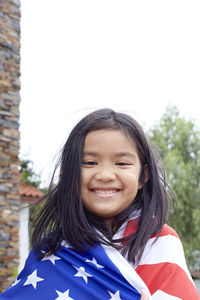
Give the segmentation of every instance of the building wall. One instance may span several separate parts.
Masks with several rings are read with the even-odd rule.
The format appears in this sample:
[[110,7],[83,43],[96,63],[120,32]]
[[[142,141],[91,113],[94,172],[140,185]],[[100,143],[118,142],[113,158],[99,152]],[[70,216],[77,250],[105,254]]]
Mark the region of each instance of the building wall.
[[20,83],[20,4],[19,0],[0,0],[0,292],[10,284],[13,272],[17,270],[19,259],[19,196],[18,190],[19,182],[19,162],[18,158],[19,146],[19,111],[20,95],[19,96]]
[[30,251],[29,246],[29,208],[27,203],[21,205],[20,214],[20,219],[19,236],[19,240],[20,246],[19,244],[20,253],[20,257],[18,271],[19,272],[23,269],[25,262],[26,258],[27,258]]

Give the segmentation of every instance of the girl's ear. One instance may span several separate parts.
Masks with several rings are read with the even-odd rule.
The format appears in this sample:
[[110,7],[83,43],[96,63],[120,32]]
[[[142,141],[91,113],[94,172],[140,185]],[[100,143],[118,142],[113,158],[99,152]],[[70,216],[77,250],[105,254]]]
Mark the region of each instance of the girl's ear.
[[[149,176],[148,167],[146,163],[144,166],[144,171],[145,183],[149,180]],[[140,190],[143,186],[143,184],[140,179],[138,190],[139,188]]]

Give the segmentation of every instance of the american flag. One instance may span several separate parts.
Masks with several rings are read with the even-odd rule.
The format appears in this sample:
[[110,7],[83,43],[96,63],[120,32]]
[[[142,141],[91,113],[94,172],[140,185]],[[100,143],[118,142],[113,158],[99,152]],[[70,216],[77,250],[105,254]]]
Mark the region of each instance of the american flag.
[[[169,226],[165,224],[157,240],[155,241],[157,234],[153,235],[148,241],[145,248],[141,259],[138,265],[133,265],[130,263],[135,270],[145,283],[150,291],[153,300],[200,300],[198,293],[188,269],[185,259],[183,247],[180,239],[177,233]],[[123,235],[126,236],[134,232],[137,227],[138,221],[139,220],[136,219],[127,221],[127,225]]]
[[24,268],[10,287],[0,295],[0,300],[12,299],[15,300],[63,300],[67,299],[82,300],[96,299],[131,300],[136,300],[140,299],[140,292],[142,288],[147,288],[139,276],[122,255],[118,251],[111,247],[107,246],[97,245],[83,252],[69,247],[64,241],[61,248],[53,255],[46,255],[41,259],[37,259],[32,249],[26,261]]

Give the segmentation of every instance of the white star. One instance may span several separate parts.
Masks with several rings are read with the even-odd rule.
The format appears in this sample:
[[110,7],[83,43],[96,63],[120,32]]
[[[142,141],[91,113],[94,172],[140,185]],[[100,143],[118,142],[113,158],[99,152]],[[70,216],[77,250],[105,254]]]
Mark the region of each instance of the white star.
[[10,287],[12,287],[18,284],[21,280],[22,279],[17,280],[17,278],[12,284]]
[[35,289],[36,289],[37,285],[37,282],[43,281],[45,279],[38,277],[37,276],[37,271],[36,269],[33,273],[28,276],[28,278],[24,284],[24,286],[27,285],[32,284]]
[[111,298],[108,300],[121,300],[119,293],[119,291],[117,291],[114,295],[112,292],[108,291],[109,295],[110,293]]
[[69,299],[73,300],[74,299],[70,297],[69,294],[69,289],[63,293],[56,290],[57,293],[59,297],[58,297],[54,300],[65,300]]
[[[55,266],[55,261],[58,260],[62,259],[60,258],[59,257],[52,254],[53,255],[45,255],[42,259],[41,261],[50,260]],[[44,251],[41,252],[46,253]]]
[[85,280],[86,284],[88,279],[87,277],[92,277],[92,275],[91,275],[85,271],[84,267],[81,267],[79,268],[75,266],[73,266],[78,272],[73,276],[79,277],[81,277]]
[[87,258],[86,262],[88,262],[93,263],[96,267],[100,269],[100,268],[104,268],[105,267],[97,263],[96,259],[93,257],[93,260],[88,260]]

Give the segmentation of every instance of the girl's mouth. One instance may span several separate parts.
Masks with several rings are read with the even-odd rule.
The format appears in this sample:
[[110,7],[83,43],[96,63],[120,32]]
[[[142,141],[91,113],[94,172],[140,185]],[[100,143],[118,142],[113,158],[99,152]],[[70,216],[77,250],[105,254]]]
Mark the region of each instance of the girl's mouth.
[[98,196],[103,197],[111,197],[116,195],[120,190],[118,189],[91,189],[92,192]]

